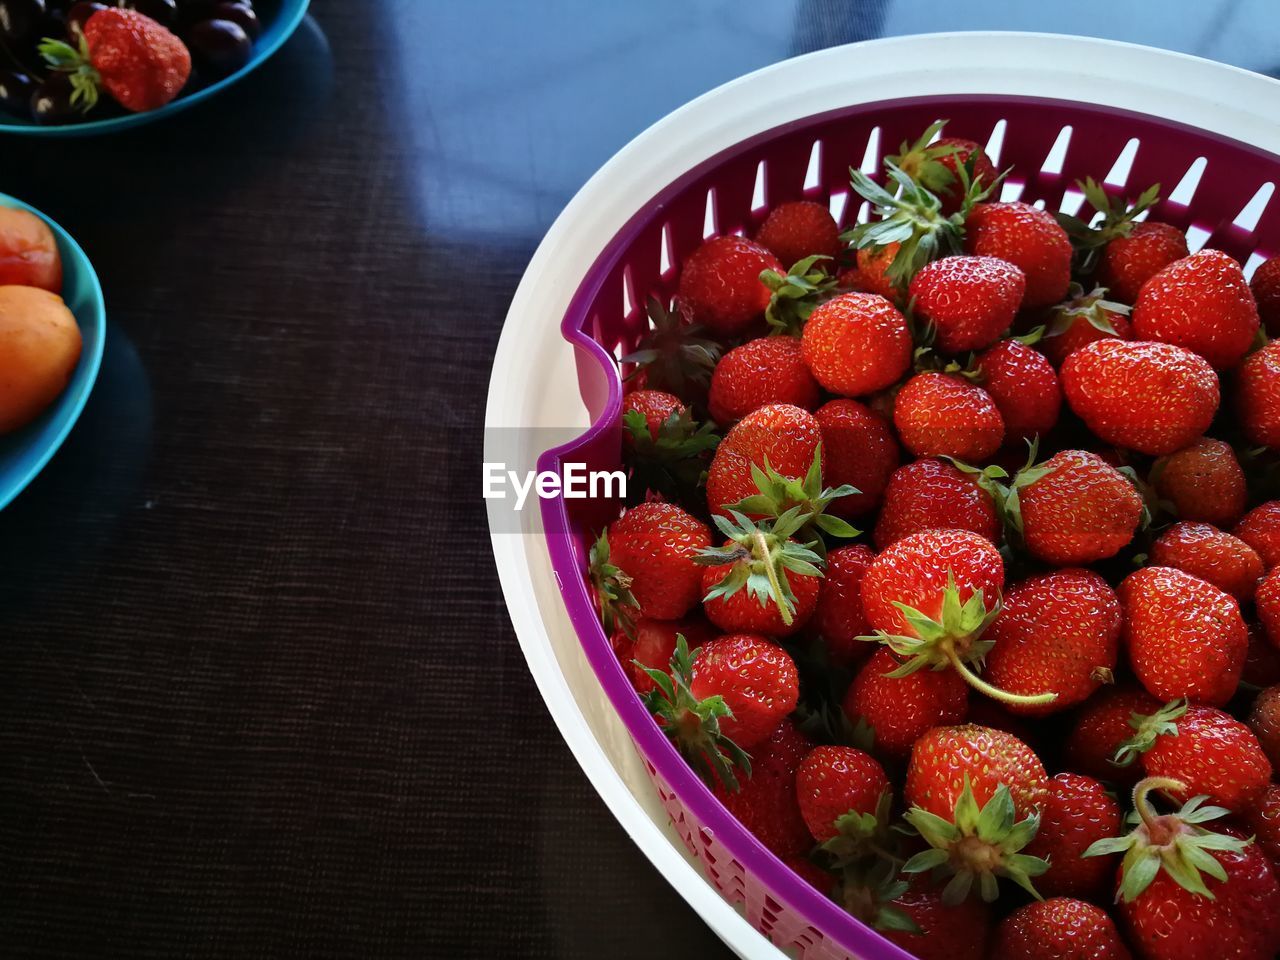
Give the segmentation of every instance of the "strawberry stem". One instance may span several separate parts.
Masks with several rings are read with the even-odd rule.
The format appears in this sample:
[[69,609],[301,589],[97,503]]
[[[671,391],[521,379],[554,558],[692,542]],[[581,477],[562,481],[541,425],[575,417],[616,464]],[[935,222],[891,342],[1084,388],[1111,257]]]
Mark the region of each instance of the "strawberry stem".
[[1150,802],[1150,795],[1153,790],[1185,791],[1186,787],[1183,782],[1170,777],[1154,776],[1143,779],[1135,786],[1133,792],[1133,804],[1149,834],[1153,836],[1166,831],[1161,816],[1156,813]]
[[754,532],[753,537],[754,550],[757,559],[763,563],[773,597],[778,607],[785,625],[790,626],[794,620],[792,605],[788,602],[778,579],[770,547],[762,531],[757,528]]
[[1031,695],[1014,694],[994,686],[983,679],[969,667],[952,648],[947,653],[948,662],[968,683],[980,692],[1003,703],[1030,706],[1047,704],[1058,698],[1055,692]]

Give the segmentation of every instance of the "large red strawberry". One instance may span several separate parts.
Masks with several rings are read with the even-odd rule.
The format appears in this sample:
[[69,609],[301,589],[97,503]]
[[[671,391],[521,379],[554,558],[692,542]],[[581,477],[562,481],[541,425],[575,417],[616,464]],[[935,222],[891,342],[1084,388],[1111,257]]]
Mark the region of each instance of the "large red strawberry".
[[781,403],[812,410],[818,403],[818,388],[803,360],[799,341],[792,337],[777,336],[754,339],[728,352],[716,366],[710,383],[709,406],[712,417],[721,425],[729,425],[762,406]]
[[1240,265],[1227,254],[1214,250],[1202,250],[1164,268],[1143,286],[1132,315],[1134,335],[1139,339],[1172,343],[1199,354],[1218,370],[1230,369],[1243,357],[1253,343],[1259,327],[1258,312]]
[[891,302],[875,294],[852,292],[835,297],[818,306],[809,317],[802,334],[803,356],[816,380],[829,391],[844,396],[863,396],[893,385],[906,373],[911,364],[912,342],[906,319]]
[[968,686],[960,675],[951,670],[920,670],[901,677],[892,676],[902,664],[889,649],[881,647],[862,667],[850,686],[843,701],[844,712],[853,723],[863,722],[874,730],[874,752],[896,759],[905,759],[918,738],[933,727],[959,724],[965,721],[968,707]]
[[187,83],[191,72],[191,55],[181,40],[158,22],[134,10],[107,8],[92,14],[81,28],[78,50],[63,41],[47,40],[40,44],[41,55],[54,70],[69,74],[72,87],[78,96],[73,102],[87,113],[97,103],[100,89],[104,89],[125,109],[136,112],[154,110],[172,101]]
[[1280,868],[1280,785],[1274,784],[1268,786],[1262,797],[1247,813],[1245,818],[1247,825],[1274,868]]
[[[927,128],[914,143],[903,142],[898,153],[885,158],[939,199],[943,213],[951,213],[959,209],[966,194],[964,181],[981,186],[993,186],[997,179],[997,171],[981,145],[973,140],[954,136],[936,137],[946,121],[940,121]],[[962,180],[961,169],[965,172]]]
[[[613,522],[593,552],[592,574],[606,627],[612,631],[614,618],[619,612],[625,618],[627,608],[636,607],[648,618],[667,620],[682,618],[701,598],[702,571],[695,560],[700,551],[710,546],[710,534],[705,524],[674,504],[651,502],[638,505]],[[628,592],[628,599],[618,596],[618,588]]]
[[751,412],[730,429],[719,445],[708,472],[706,487],[708,507],[712,514],[728,516],[728,507],[759,492],[751,472],[753,467],[764,469],[766,463],[785,477],[800,478],[806,476],[823,442],[818,420],[806,410],[789,404],[770,404]]
[[1100,287],[1087,294],[1074,283],[1068,293],[1069,299],[1057,305],[1050,311],[1044,336],[1036,345],[1058,368],[1071,353],[1095,341],[1112,338],[1127,340],[1132,337],[1128,308],[1120,304],[1107,300],[1107,291]]
[[1008,262],[991,257],[963,256],[945,257],[927,264],[911,280],[908,291],[916,318],[932,327],[935,345],[944,353],[959,354],[987,347],[1011,326],[1023,299],[1027,282],[1022,271]]
[[1125,610],[1125,639],[1132,669],[1146,690],[1164,701],[1185,697],[1199,703],[1222,706],[1236,691],[1249,639],[1237,602],[1229,595],[1201,579],[1169,567],[1147,567],[1131,574],[1120,584],[1119,595]]
[[1036,881],[1036,886],[1043,895],[1054,897],[1073,897],[1104,902],[1116,865],[1112,857],[1083,857],[1084,852],[1096,841],[1119,834],[1123,821],[1119,804],[1100,781],[1075,773],[1060,773],[1049,780],[1045,799],[1042,805],[1039,830],[1026,849],[1027,854],[1048,861],[1050,869]]
[[981,486],[973,474],[967,473],[944,461],[928,458],[913,461],[900,467],[893,473],[885,490],[884,500],[874,531],[875,546],[882,550],[908,535],[940,527],[970,530],[997,544],[1000,539],[1000,525],[992,494]]
[[1280,500],[1273,500],[1262,504],[1247,513],[1231,532],[1255,550],[1268,570],[1280,564]]
[[802,260],[815,254],[831,258],[828,262],[833,265],[842,248],[838,227],[827,206],[810,201],[793,201],[780,204],[770,212],[756,234],[756,242],[770,250],[786,268]]
[[1022,306],[1026,308],[1048,307],[1059,302],[1068,294],[1073,249],[1067,235],[1051,213],[1021,202],[981,203],[974,206],[966,221],[965,248],[968,253],[1002,259],[1021,269],[1027,280]]
[[1131,542],[1143,515],[1143,500],[1132,482],[1094,453],[1066,449],[1038,465],[1021,470],[1015,478],[1006,509],[1029,551],[1040,560],[1059,566],[1086,564],[1114,556]]
[[1245,476],[1232,447],[1223,441],[1203,436],[1184,448],[1157,461],[1151,472],[1151,480],[1160,498],[1171,502],[1179,518],[1227,527],[1236,522],[1244,511],[1247,494]]
[[798,676],[794,662],[782,647],[760,636],[748,634],[730,634],[706,642],[694,658],[689,687],[695,698],[702,700],[717,695],[722,697],[732,713],[721,720],[720,731],[743,748],[749,750],[769,737],[792,711],[798,701]]
[[1273,685],[1261,691],[1255,700],[1249,716],[1249,724],[1263,749],[1275,769],[1280,769],[1280,685]]
[[1269,335],[1274,336],[1280,333],[1280,257],[1273,257],[1257,267],[1250,282],[1250,286],[1262,321]]
[[859,492],[833,500],[827,511],[837,516],[850,518],[864,515],[873,511],[879,506],[890,478],[900,462],[900,451],[892,429],[883,417],[858,401],[843,398],[830,401],[814,412],[820,427],[826,464],[824,476],[831,486],[851,485]]
[[718,633],[702,616],[670,621],[642,618],[635,625],[633,640],[620,633],[613,638],[616,648],[637,692],[643,696],[655,688],[649,669],[667,670],[676,649],[678,636],[683,636],[690,650],[694,652]]
[[974,463],[986,460],[998,450],[1005,437],[1005,425],[999,410],[989,394],[979,386],[961,377],[939,372],[925,372],[914,375],[899,391],[894,402],[894,423],[904,447],[918,457],[947,456]]
[[979,805],[985,805],[1002,785],[1008,788],[1019,814],[1029,814],[1044,803],[1049,781],[1043,765],[1032,749],[1013,735],[995,729],[968,724],[933,728],[917,740],[912,749],[905,787],[906,802],[945,819],[952,817],[967,780]]
[[[1252,599],[1264,571],[1262,562],[1255,551],[1243,541],[1208,524],[1179,522],[1168,528],[1156,541],[1149,552],[1153,565],[1176,568],[1206,581],[1245,603]],[[1280,641],[1280,581],[1277,581],[1276,610],[1276,636]]]
[[[997,928],[994,956],[1002,960],[1131,960],[1131,955],[1113,921],[1106,911],[1085,900],[1056,896],[1049,900],[1027,904],[1004,919]],[[1048,874],[1037,883],[1043,887]]]
[[1144,284],[1161,270],[1189,254],[1186,237],[1182,231],[1166,223],[1146,221],[1132,225],[1130,234],[1112,239],[1104,248],[1098,264],[1098,282],[1109,289],[1114,299],[1127,304],[1135,303]]
[[[809,753],[798,767],[796,785],[802,815],[813,837],[820,843],[831,840],[844,833],[870,834],[875,831],[867,828],[867,820],[874,824],[883,797],[890,789],[889,781],[883,769],[875,759],[861,750],[845,746],[818,746]],[[851,814],[856,825],[839,822]]]
[[865,545],[851,545],[829,551],[824,577],[820,584],[817,604],[810,624],[825,641],[828,655],[835,664],[851,666],[864,660],[873,650],[873,645],[858,639],[871,631],[863,610],[861,587],[862,580],[874,557],[873,552]]
[[739,788],[734,790],[717,783],[713,791],[729,813],[771,851],[783,859],[803,856],[812,848],[812,840],[800,811],[796,788],[796,773],[801,762],[815,745],[788,720],[781,723],[771,735],[752,750],[749,776],[739,777]]
[[1161,702],[1139,687],[1122,687],[1104,689],[1084,704],[1076,715],[1074,725],[1067,735],[1064,747],[1064,758],[1067,768],[1101,780],[1127,787],[1137,782],[1141,771],[1136,764],[1121,766],[1114,759],[1119,750],[1134,734],[1133,718],[1153,714],[1161,708]]
[[1245,359],[1238,370],[1235,396],[1237,413],[1244,435],[1250,443],[1271,448],[1280,448],[1280,341],[1272,341]]
[[1045,435],[1056,425],[1061,411],[1062,395],[1056,371],[1043,354],[1015,339],[1000,341],[978,357],[977,369],[983,389],[988,393],[1000,412],[1005,425],[1005,443],[1021,446],[1023,442]]
[[1117,659],[1123,616],[1116,594],[1101,576],[1083,569],[1065,569],[1034,577],[1017,584],[1006,593],[1001,610],[982,637],[993,644],[986,657],[985,679],[1007,692],[1030,695],[1049,690],[1058,694],[1052,703],[1027,705],[1009,702],[1005,707],[1015,714],[1041,715],[1059,711],[1084,701],[1111,678]]
[[1169,454],[1186,446],[1205,432],[1216,413],[1220,397],[1218,379],[1209,363],[1196,354],[1169,343],[1109,340],[1094,342],[1072,353],[1061,366],[1063,390],[1072,409],[1098,437],[1108,443],[1153,455]]
[[722,236],[708,239],[685,260],[678,285],[679,297],[689,309],[694,322],[723,337],[738,336],[748,331],[763,314],[773,294],[759,277],[765,269],[785,274],[787,269],[770,251],[756,242],[734,236]]

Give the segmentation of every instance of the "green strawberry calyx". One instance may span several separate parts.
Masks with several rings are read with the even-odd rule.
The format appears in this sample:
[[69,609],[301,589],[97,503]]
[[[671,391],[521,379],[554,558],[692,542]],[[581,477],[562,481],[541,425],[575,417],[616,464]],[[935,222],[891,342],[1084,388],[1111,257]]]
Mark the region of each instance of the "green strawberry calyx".
[[628,637],[634,639],[635,633],[636,617],[639,612],[639,605],[631,590],[632,578],[619,567],[610,562],[610,548],[606,531],[602,531],[599,537],[590,547],[588,561],[588,572],[603,625],[606,631],[611,634],[620,629]]
[[720,438],[711,422],[698,423],[688,406],[672,412],[659,426],[656,437],[650,430],[645,416],[639,410],[629,410],[623,416],[623,428],[632,440],[629,449],[624,447],[633,482],[628,485],[628,492],[632,498],[641,499],[650,491],[657,492],[673,502],[693,497],[705,484],[709,455],[719,444]]
[[635,350],[620,358],[620,363],[636,367],[627,376],[631,379],[643,373],[647,388],[666,390],[681,396],[704,394],[709,387],[712,372],[720,356],[721,348],[716,342],[703,336],[703,328],[688,321],[678,306],[670,309],[656,297],[649,297],[646,310],[652,327],[639,341]]
[[[897,154],[886,158],[924,188],[936,194],[947,190],[956,182],[957,176],[948,165],[942,162],[945,158],[957,158],[962,149],[954,144],[932,144],[933,140],[940,134],[948,121],[939,120],[929,126],[914,143],[903,141]],[[983,152],[979,146],[978,155]]]
[[101,76],[92,63],[87,39],[82,32],[78,32],[78,44],[74,46],[62,40],[44,37],[38,45],[37,51],[48,66],[55,71],[68,75],[72,89],[70,104],[87,115],[99,102]]
[[716,779],[732,792],[741,788],[735,768],[751,776],[750,756],[720,730],[720,720],[734,717],[732,710],[719,694],[698,700],[691,689],[693,663],[701,651],[690,652],[684,634],[678,634],[669,673],[634,661],[654,682],[654,689],[644,696],[644,702],[659,724],[679,748],[690,764],[708,785],[714,787]]
[[849,811],[837,818],[834,822],[838,834],[820,844],[820,849],[830,857],[834,868],[840,868],[854,863],[868,856],[901,863],[886,847],[885,840],[887,836],[892,803],[892,792],[886,788],[882,793],[874,810],[870,812]]
[[715,515],[714,522],[730,543],[720,547],[704,548],[694,559],[696,563],[706,566],[728,566],[728,572],[706,595],[704,602],[729,597],[744,589],[764,607],[773,601],[777,606],[785,625],[792,625],[796,608],[795,597],[788,578],[788,572],[803,576],[821,577],[822,557],[807,546],[791,538],[809,521],[809,516],[798,507],[792,507],[774,520],[753,521],[737,510],[730,509],[730,517]]
[[831,503],[839,498],[859,493],[859,489],[847,484],[832,488],[823,486],[822,465],[822,448],[820,443],[815,451],[812,463],[803,478],[793,478],[782,475],[772,467],[766,456],[763,468],[752,463],[751,476],[758,492],[726,507],[744,514],[776,520],[789,511],[798,508],[805,516],[794,537],[825,558],[825,545],[821,533],[840,539],[853,539],[861,532],[842,519],[826,512]]
[[1108,315],[1128,316],[1132,309],[1127,305],[1106,299],[1107,289],[1099,286],[1086,294],[1080,284],[1073,282],[1068,289],[1067,300],[1052,309],[1049,321],[1043,335],[1046,339],[1064,335],[1081,319],[1100,331],[1114,337],[1119,335]]
[[1225,808],[1205,805],[1208,798],[1203,796],[1192,797],[1177,813],[1160,815],[1151,807],[1150,794],[1154,791],[1186,792],[1183,782],[1167,777],[1148,777],[1135,786],[1133,796],[1135,811],[1130,819],[1137,826],[1126,836],[1097,840],[1084,853],[1084,857],[1122,854],[1121,879],[1116,898],[1131,903],[1143,894],[1162,869],[1187,892],[1213,900],[1215,896],[1205,883],[1204,874],[1223,882],[1227,880],[1226,868],[1212,855],[1214,851],[1240,852],[1252,841],[1210,831],[1200,825],[1230,813]]
[[856,918],[880,931],[894,931],[920,935],[924,932],[907,912],[893,902],[906,894],[910,887],[909,882],[900,878],[897,867],[892,861],[875,860],[846,867],[842,872],[840,900],[844,908]]
[[759,279],[772,293],[765,314],[772,335],[799,336],[805,324],[816,307],[836,292],[837,282],[819,263],[833,259],[825,255],[812,255],[799,261],[790,268],[786,276],[768,268],[760,273]]
[[979,808],[966,772],[963,790],[956,803],[953,819],[949,821],[917,806],[907,812],[905,819],[931,847],[907,860],[903,873],[915,874],[933,871],[951,876],[941,896],[945,904],[956,905],[967,899],[976,882],[981,899],[990,903],[998,898],[998,878],[1008,878],[1038,899],[1042,899],[1031,880],[1049,870],[1048,861],[1020,853],[1039,831],[1040,815],[1036,811],[1018,822],[1012,797],[1007,785],[1001,784],[986,804]]
[[1169,703],[1155,713],[1149,715],[1133,712],[1128,721],[1135,732],[1133,736],[1121,744],[1117,749],[1113,761],[1117,766],[1124,767],[1131,765],[1138,757],[1153,747],[1158,738],[1165,735],[1176,736],[1178,732],[1177,720],[1185,714],[1188,706],[1188,701],[1181,699]]
[[1096,214],[1102,214],[1100,222],[1095,224],[1079,217],[1059,212],[1055,217],[1068,235],[1076,254],[1076,272],[1088,275],[1095,269],[1100,252],[1112,240],[1130,235],[1137,217],[1158,202],[1161,187],[1158,183],[1149,187],[1130,205],[1124,197],[1110,197],[1103,185],[1090,178],[1075,183]]

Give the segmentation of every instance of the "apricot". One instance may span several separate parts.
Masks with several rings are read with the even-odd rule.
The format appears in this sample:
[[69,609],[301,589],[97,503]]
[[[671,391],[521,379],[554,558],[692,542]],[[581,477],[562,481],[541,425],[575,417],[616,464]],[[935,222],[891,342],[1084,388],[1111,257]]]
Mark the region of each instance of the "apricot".
[[28,424],[47,408],[65,389],[78,363],[82,348],[82,338],[74,316],[57,294],[30,286],[0,285],[0,434],[11,432]]
[[36,287],[60,294],[62,287],[62,264],[53,232],[47,223],[39,217],[25,210],[0,207],[0,285],[24,285]]

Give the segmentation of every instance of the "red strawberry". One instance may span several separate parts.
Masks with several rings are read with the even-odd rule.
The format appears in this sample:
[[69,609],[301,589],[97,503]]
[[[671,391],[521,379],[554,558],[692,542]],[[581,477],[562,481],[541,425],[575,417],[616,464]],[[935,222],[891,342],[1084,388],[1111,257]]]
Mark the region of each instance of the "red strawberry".
[[1143,509],[1142,498],[1131,481],[1095,454],[1078,450],[1067,450],[1056,454],[1040,465],[1025,469],[1016,475],[1007,507],[1029,551],[1043,561],[1060,566],[1086,564],[1113,556],[1131,542],[1141,520]]
[[840,272],[836,278],[837,289],[841,292],[868,292],[861,274],[856,264]]
[[894,470],[885,492],[883,505],[875,526],[874,537],[877,548],[882,550],[905,537],[925,530],[942,527],[970,530],[997,544],[1000,538],[1000,527],[993,498],[989,492],[981,487],[974,477],[941,460],[921,458]]
[[1231,532],[1255,550],[1268,570],[1280,564],[1280,500],[1274,500],[1262,504],[1247,513]]
[[982,960],[986,959],[990,928],[989,908],[981,900],[973,899],[952,905],[944,902],[941,889],[918,880],[891,903],[905,914],[918,927],[919,933],[894,930],[881,931],[885,937],[920,960]]
[[1269,335],[1274,336],[1280,333],[1280,257],[1274,257],[1260,264],[1253,275],[1250,285],[1261,319]]
[[829,391],[846,396],[862,396],[889,387],[900,379],[911,366],[912,342],[905,317],[888,300],[874,294],[854,292],[840,295],[818,306],[809,317],[802,334],[803,357],[818,382]]
[[1270,761],[1275,769],[1280,769],[1280,686],[1271,686],[1261,692],[1255,700],[1249,718],[1249,724]]
[[1115,593],[1102,577],[1088,570],[1066,569],[1028,579],[1008,590],[1001,610],[982,638],[994,643],[987,655],[985,677],[993,684],[1014,694],[1036,694],[1050,689],[1059,695],[1052,703],[1036,705],[1006,704],[1014,714],[1045,715],[1083,702],[1111,677],[1116,664],[1123,614]]
[[[694,560],[700,551],[710,546],[710,534],[705,524],[676,505],[662,502],[649,502],[635,506],[610,525],[597,550],[603,545],[603,554],[595,556],[592,569],[607,627],[612,630],[611,611],[635,605],[646,617],[662,620],[677,619],[684,616],[701,598],[702,571]],[[617,602],[617,598],[609,595],[611,584],[619,584],[628,591],[635,604]],[[614,572],[603,570],[606,565],[612,566]]]
[[777,336],[754,339],[730,351],[720,360],[712,375],[709,397],[709,407],[712,417],[721,425],[729,425],[762,406],[779,403],[789,404],[811,411],[818,403],[818,388],[803,360],[799,341],[791,337]]
[[1121,584],[1118,592],[1126,614],[1125,635],[1131,667],[1143,686],[1156,697],[1166,701],[1185,696],[1195,702],[1217,706],[1225,704],[1235,692],[1243,666],[1249,638],[1236,601],[1231,596],[1197,577],[1169,567],[1148,567],[1130,574]]
[[1218,376],[1202,357],[1175,345],[1141,341],[1100,340],[1069,355],[1060,372],[1067,402],[1093,433],[1108,443],[1153,455],[1169,454],[1186,446],[1205,432],[1215,415],[1219,401]]
[[997,406],[986,391],[963,378],[944,373],[928,372],[914,375],[897,394],[894,404],[894,422],[904,447],[917,456],[948,456],[970,462],[982,462],[997,451],[1004,439],[1005,425]]
[[825,404],[814,413],[820,426],[826,465],[824,476],[832,486],[852,485],[859,493],[835,499],[827,510],[834,515],[849,518],[865,515],[878,507],[890,478],[900,462],[900,451],[891,427],[881,416],[856,400],[836,399]]
[[1280,785],[1270,784],[1259,800],[1247,813],[1245,818],[1249,829],[1256,838],[1258,844],[1267,856],[1273,867],[1280,866]]
[[813,743],[799,731],[790,720],[781,723],[773,733],[752,751],[750,776],[741,779],[739,789],[733,791],[718,783],[713,791],[729,813],[771,851],[781,858],[801,857],[812,847],[812,841],[800,811],[796,788],[796,773],[801,762],[813,747]]
[[[1254,550],[1241,540],[1208,524],[1180,522],[1170,527],[1157,540],[1149,553],[1153,565],[1176,568],[1208,582],[1243,602],[1251,600],[1263,574],[1263,563]],[[1280,592],[1276,598],[1276,628],[1280,631]]]
[[951,819],[964,788],[967,777],[977,803],[983,806],[994,796],[999,785],[1008,787],[1019,815],[1029,814],[1044,803],[1048,786],[1048,778],[1042,763],[1029,746],[1010,734],[989,728],[968,724],[934,728],[918,739],[912,748],[905,786],[906,802],[947,820]]
[[1003,340],[984,352],[979,358],[977,367],[982,385],[997,407],[1005,424],[1005,443],[1019,443],[1045,435],[1056,425],[1061,411],[1062,395],[1057,375],[1049,361],[1041,353],[1017,340]]
[[1130,786],[1139,780],[1140,771],[1136,764],[1121,766],[1114,761],[1117,751],[1134,735],[1133,717],[1153,714],[1163,705],[1144,690],[1136,687],[1120,687],[1104,690],[1084,704],[1076,716],[1074,726],[1068,734],[1065,742],[1064,759],[1067,767],[1091,777],[1125,786]]
[[1027,282],[1021,270],[1009,263],[992,257],[952,256],[928,263],[911,279],[908,292],[914,303],[915,316],[932,327],[937,347],[945,353],[956,354],[981,349],[991,344],[1011,326],[1023,299]]
[[1135,303],[1143,286],[1148,280],[1167,266],[1189,255],[1186,237],[1182,231],[1166,223],[1145,221],[1133,224],[1129,235],[1114,238],[1104,247],[1098,266],[1098,282],[1109,289],[1117,301],[1129,304]]
[[1072,248],[1066,233],[1049,212],[1021,202],[981,203],[974,206],[966,221],[965,249],[968,253],[1002,259],[1021,269],[1027,280],[1022,306],[1026,308],[1048,307],[1063,300],[1069,290]]
[[179,38],[153,19],[133,10],[110,8],[94,12],[82,26],[78,50],[63,41],[47,40],[40,44],[40,53],[53,69],[70,74],[72,87],[79,95],[75,101],[87,113],[98,101],[99,89],[105,89],[122,107],[135,112],[154,110],[172,101],[187,83],[191,72],[191,55]]
[[683,620],[666,621],[643,618],[636,623],[634,640],[615,636],[615,642],[621,659],[637,692],[643,696],[655,688],[648,669],[656,669],[666,671],[675,652],[678,636],[683,635],[692,652],[717,635],[711,624],[701,617],[691,617]]
[[[673,394],[657,390],[641,389],[632,391],[624,396],[622,404],[622,413],[624,417],[629,412],[636,411],[642,416],[652,438],[657,441],[661,425],[674,413],[678,413],[685,408],[685,404]],[[623,444],[634,448],[635,438],[629,431],[623,430]]]
[[[1241,679],[1242,683],[1259,689],[1280,684],[1280,649],[1272,646],[1260,625],[1251,623],[1248,627],[1249,631],[1249,644]],[[1280,766],[1280,762],[1273,758],[1273,766]],[[1280,757],[1280,751],[1273,756]]]
[[825,264],[833,265],[842,249],[838,227],[827,206],[809,201],[785,202],[772,210],[756,234],[756,242],[771,251],[784,266],[788,267],[809,256],[822,255],[832,259]]
[[1245,437],[1250,443],[1271,448],[1280,447],[1280,341],[1273,341],[1245,359],[1238,370],[1235,395],[1236,409]]
[[1069,292],[1070,299],[1052,308],[1049,315],[1044,336],[1036,345],[1058,368],[1070,354],[1084,346],[1102,339],[1131,339],[1132,333],[1127,307],[1106,299],[1106,289],[1099,287],[1086,295],[1079,286],[1073,284]]
[[1027,904],[1004,919],[997,928],[995,954],[1000,960],[1131,960],[1131,956],[1112,920],[1105,910],[1082,900],[1058,896],[1046,901]]
[[1049,780],[1046,798],[1042,806],[1039,831],[1025,849],[1028,855],[1045,859],[1051,867],[1036,883],[1043,895],[1054,897],[1074,897],[1104,902],[1116,865],[1114,857],[1083,857],[1084,852],[1096,841],[1117,835],[1123,823],[1119,804],[1098,780],[1074,773],[1060,773]]
[[801,763],[797,773],[797,793],[802,814],[812,836],[821,843],[841,835],[847,828],[837,822],[850,813],[874,819],[884,794],[891,790],[888,778],[879,763],[867,753],[851,747],[841,746],[817,746]]
[[1259,326],[1258,312],[1239,264],[1227,254],[1214,250],[1202,250],[1164,268],[1143,286],[1133,312],[1133,331],[1138,339],[1172,343],[1197,353],[1220,371],[1235,366],[1254,342]]
[[896,305],[900,305],[904,299],[903,293],[886,274],[900,251],[900,243],[892,242],[883,246],[865,247],[856,250],[856,260],[861,290],[883,297]]
[[811,624],[824,639],[830,659],[836,664],[850,666],[864,660],[874,649],[873,645],[858,638],[871,632],[863,611],[861,587],[862,580],[874,557],[873,551],[862,545],[852,545],[833,550],[828,554],[825,575],[820,584],[817,603]]
[[727,515],[727,507],[759,492],[751,474],[753,466],[763,468],[766,462],[783,476],[802,479],[810,468],[821,445],[821,432],[818,422],[811,413],[793,405],[772,403],[751,412],[730,429],[719,445],[710,466],[706,486],[708,506],[712,514]]
[[1151,480],[1160,498],[1172,502],[1179,518],[1225,527],[1235,523],[1244,511],[1247,493],[1244,473],[1231,446],[1225,442],[1207,437],[1202,437],[1181,450],[1159,460],[1153,468]]
[[719,695],[732,712],[720,721],[721,733],[748,751],[769,738],[794,708],[798,700],[798,676],[794,662],[783,648],[763,637],[750,634],[731,634],[706,642],[694,658],[689,687],[695,698],[700,700]]
[[899,154],[887,158],[908,176],[937,197],[944,213],[951,213],[959,209],[966,193],[958,171],[972,162],[971,172],[967,175],[970,184],[993,185],[997,178],[997,172],[982,146],[974,141],[959,137],[941,137],[932,139],[942,127],[942,122],[929,127],[914,144],[902,143]]
[[933,727],[958,724],[965,720],[968,706],[968,686],[960,675],[951,670],[938,671],[922,670],[900,677],[889,676],[902,665],[889,649],[882,647],[864,664],[847,691],[843,704],[843,710],[853,723],[863,721],[874,730],[874,751],[895,759],[905,759],[918,738]]
[[784,275],[787,269],[772,253],[758,243],[734,236],[709,238],[685,261],[678,285],[679,298],[688,306],[694,322],[723,337],[737,336],[747,332],[762,315],[773,294],[759,277],[764,270],[773,270]]

